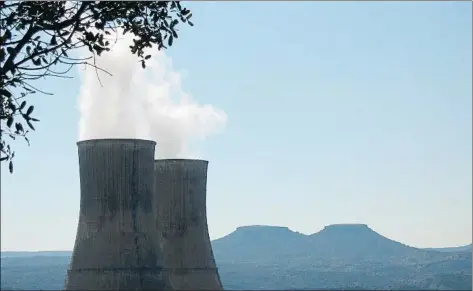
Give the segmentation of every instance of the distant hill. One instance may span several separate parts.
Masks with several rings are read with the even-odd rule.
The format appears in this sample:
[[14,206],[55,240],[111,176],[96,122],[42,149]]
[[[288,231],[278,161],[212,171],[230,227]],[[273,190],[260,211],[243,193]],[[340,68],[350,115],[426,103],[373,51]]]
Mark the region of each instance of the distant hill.
[[421,290],[443,289],[471,290],[471,253],[445,253],[411,247],[383,236],[363,224],[339,224],[328,226],[315,234],[307,235],[292,231],[286,227],[266,226],[250,226],[240,227],[228,235],[212,242],[215,257],[218,263],[222,279],[227,289],[239,289],[243,282],[250,289],[384,289]]
[[408,246],[383,236],[373,230],[364,224],[338,224],[327,226],[319,232],[309,236],[310,245],[314,253],[317,257],[359,258],[384,259],[391,257],[411,256],[423,253],[426,251]]
[[292,231],[286,227],[262,226],[252,226],[240,227],[230,234],[212,242],[214,253],[221,261],[236,262],[267,261],[265,262],[276,261],[286,258],[294,259],[295,257],[317,259],[360,259],[385,260],[390,257],[400,257],[427,256],[432,254],[424,250],[405,245],[382,236],[364,224],[338,224],[327,226],[321,231],[311,235],[307,235]]
[[230,234],[217,240],[212,241],[214,256],[221,261],[232,262],[279,261],[285,257],[292,257],[302,247],[306,248],[307,240],[307,236],[303,234],[295,232],[286,227],[268,226],[246,226],[238,228]]

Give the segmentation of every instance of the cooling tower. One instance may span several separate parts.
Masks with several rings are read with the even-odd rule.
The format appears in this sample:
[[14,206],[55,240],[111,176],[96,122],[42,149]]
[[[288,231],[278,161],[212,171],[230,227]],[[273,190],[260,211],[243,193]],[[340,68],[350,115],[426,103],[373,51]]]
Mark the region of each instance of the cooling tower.
[[155,141],[123,139],[84,140],[78,143],[80,178],[80,214],[75,243],[65,285],[65,290],[158,290],[171,289],[162,275],[162,254],[156,246],[155,210],[153,206],[154,161]]
[[155,161],[155,197],[157,212],[157,221],[160,245],[163,255],[166,274],[175,290],[223,290],[215,262],[209,237],[206,212],[206,191],[208,162],[202,160],[168,159]]

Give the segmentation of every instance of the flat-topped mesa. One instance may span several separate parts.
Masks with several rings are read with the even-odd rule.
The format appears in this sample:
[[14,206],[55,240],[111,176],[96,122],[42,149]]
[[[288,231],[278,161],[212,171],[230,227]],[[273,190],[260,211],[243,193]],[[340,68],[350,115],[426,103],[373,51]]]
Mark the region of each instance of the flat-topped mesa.
[[156,223],[158,227],[160,247],[163,252],[165,268],[165,273],[168,277],[174,290],[223,290],[214,258],[208,230],[206,210],[206,193],[208,161],[185,159],[163,159],[155,161],[155,181],[154,192],[156,204],[154,205],[157,214]]
[[249,225],[247,226],[243,226],[237,227],[234,233],[250,234],[254,233],[257,235],[261,233],[279,233],[291,233],[294,231],[291,231],[288,227],[280,226],[258,225]]
[[154,210],[152,206],[153,192],[153,178],[155,142],[146,140],[126,139],[97,139],[78,142],[80,178],[80,213],[75,243],[65,285],[65,290],[161,290],[170,289],[168,282],[162,275],[162,255],[154,240],[156,236]]
[[367,230],[365,229],[370,229],[367,224],[348,223],[343,223],[345,224],[334,224],[325,226],[324,229],[329,230],[358,230],[362,229]]
[[334,234],[344,234],[348,235],[365,234],[372,234],[376,233],[370,228],[369,228],[367,224],[354,224],[346,223],[344,224],[338,224],[328,225],[323,228],[319,233]]
[[246,226],[238,226],[236,230],[246,231],[247,230],[253,230],[257,231],[269,229],[276,230],[281,231],[279,230],[289,231],[291,230],[287,227],[281,226],[261,225],[248,225]]

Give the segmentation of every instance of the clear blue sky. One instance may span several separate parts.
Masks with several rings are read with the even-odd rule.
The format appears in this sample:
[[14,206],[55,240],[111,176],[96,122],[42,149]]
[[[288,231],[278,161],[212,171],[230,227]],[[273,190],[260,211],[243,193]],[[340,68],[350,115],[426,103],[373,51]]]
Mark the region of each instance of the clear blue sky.
[[[174,68],[188,72],[182,86],[199,102],[212,104],[225,110],[229,118],[224,133],[208,139],[201,146],[203,157],[210,160],[208,188],[208,214],[211,238],[218,238],[233,231],[237,226],[256,224],[282,225],[304,233],[316,232],[328,224],[350,222],[366,223],[381,234],[410,245],[422,247],[452,246],[471,243],[472,232],[472,2],[262,2],[192,3],[195,27],[182,27],[179,39],[167,54],[173,58]],[[41,84],[57,94],[52,97],[35,96],[36,113],[41,120],[31,137],[31,148],[18,142],[14,176],[7,173],[6,167],[2,166],[1,250],[72,250],[76,233],[79,205],[79,186],[76,142],[79,116],[76,105],[81,80],[50,80]]]

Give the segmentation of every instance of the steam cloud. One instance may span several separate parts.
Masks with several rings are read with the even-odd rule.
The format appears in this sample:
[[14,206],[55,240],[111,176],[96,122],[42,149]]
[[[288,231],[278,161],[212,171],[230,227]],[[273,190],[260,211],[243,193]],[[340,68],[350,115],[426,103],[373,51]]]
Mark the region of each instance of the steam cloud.
[[181,75],[173,69],[171,58],[166,56],[164,52],[154,49],[149,53],[153,56],[147,63],[147,68],[143,70],[135,55],[131,54],[128,47],[131,43],[131,37],[124,37],[115,44],[110,52],[104,53],[97,61],[97,66],[109,72],[114,76],[110,76],[91,67],[81,70],[81,77],[82,81],[79,98],[79,110],[81,115],[79,126],[79,140],[103,138],[133,138],[150,139],[157,142],[156,153],[156,158],[188,158],[191,154],[189,143],[196,140],[201,140],[224,129],[227,118],[225,112],[210,105],[200,105],[187,94],[183,90],[181,86]]

